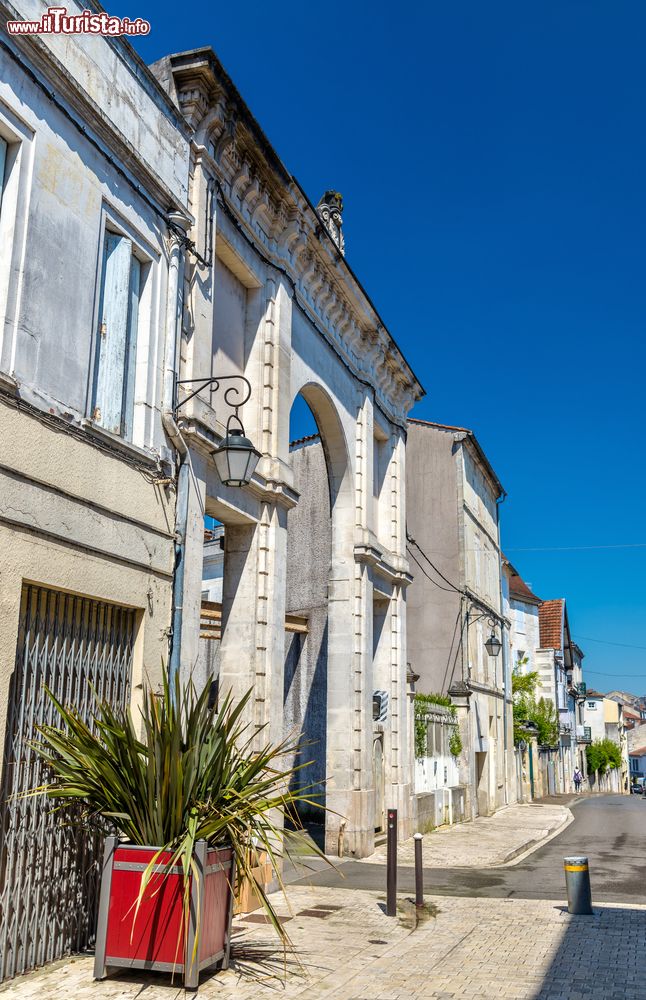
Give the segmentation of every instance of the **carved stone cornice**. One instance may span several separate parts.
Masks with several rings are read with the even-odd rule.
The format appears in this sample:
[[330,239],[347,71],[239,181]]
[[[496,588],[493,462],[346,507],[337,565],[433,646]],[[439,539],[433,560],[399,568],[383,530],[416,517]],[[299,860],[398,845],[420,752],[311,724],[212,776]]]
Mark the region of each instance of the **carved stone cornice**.
[[365,537],[368,533],[362,532],[363,537],[354,545],[354,557],[356,562],[370,566],[377,575],[390,585],[394,585],[405,588],[411,583],[413,578],[409,571],[407,559],[385,549],[370,537]]
[[205,170],[219,182],[222,209],[231,216],[237,228],[269,265],[286,274],[297,304],[356,377],[372,385],[379,406],[392,421],[402,426],[413,403],[425,393],[314,207],[282,163],[211,49],[201,49],[168,58],[179,105],[188,114],[195,130],[194,150]]

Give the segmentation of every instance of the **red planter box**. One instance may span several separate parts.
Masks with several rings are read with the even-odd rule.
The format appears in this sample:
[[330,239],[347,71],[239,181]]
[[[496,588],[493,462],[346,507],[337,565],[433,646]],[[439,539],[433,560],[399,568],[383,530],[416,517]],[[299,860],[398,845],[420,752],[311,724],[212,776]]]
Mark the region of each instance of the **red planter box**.
[[[100,898],[94,973],[96,979],[104,978],[111,967],[120,967],[182,972],[186,988],[197,989],[201,970],[217,966],[228,968],[233,900],[233,861],[231,848],[210,848],[203,840],[195,845],[194,859],[199,874],[191,877],[190,915],[186,934],[183,910],[183,873],[180,865],[166,871],[171,854],[165,851],[159,857],[136,916],[135,909],[143,872],[158,850],[154,847],[141,847],[121,843],[114,837],[108,837],[106,842]],[[196,932],[198,936],[197,956],[193,959]]]

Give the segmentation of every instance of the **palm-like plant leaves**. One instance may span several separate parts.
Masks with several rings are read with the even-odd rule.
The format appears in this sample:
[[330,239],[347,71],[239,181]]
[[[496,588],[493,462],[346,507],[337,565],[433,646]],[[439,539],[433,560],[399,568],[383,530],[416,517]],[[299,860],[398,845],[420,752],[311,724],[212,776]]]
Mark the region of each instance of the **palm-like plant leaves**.
[[230,845],[233,849],[238,879],[251,879],[276,931],[285,940],[286,936],[262,885],[257,884],[252,872],[255,850],[265,851],[280,880],[280,857],[291,855],[281,836],[282,818],[288,812],[293,818],[298,802],[321,805],[308,795],[309,789],[291,790],[290,778],[307,763],[283,768],[285,760],[302,753],[302,746],[289,740],[257,747],[258,733],[242,722],[250,692],[236,704],[227,695],[217,711],[209,705],[209,685],[198,695],[192,682],[182,688],[178,676],[172,683],[164,671],[163,693],[160,698],[146,688],[143,695],[141,736],[128,709],[113,709],[106,701],[99,703],[90,727],[73,707],[66,707],[49,694],[62,719],[62,727],[40,726],[41,741],[34,745],[53,773],[50,783],[36,790],[58,800],[78,802],[87,821],[98,815],[109,819],[130,843],[160,848],[142,876],[137,911],[162,850],[172,852],[167,868],[181,864],[184,874],[184,917],[188,919],[193,850],[198,839],[215,846]]

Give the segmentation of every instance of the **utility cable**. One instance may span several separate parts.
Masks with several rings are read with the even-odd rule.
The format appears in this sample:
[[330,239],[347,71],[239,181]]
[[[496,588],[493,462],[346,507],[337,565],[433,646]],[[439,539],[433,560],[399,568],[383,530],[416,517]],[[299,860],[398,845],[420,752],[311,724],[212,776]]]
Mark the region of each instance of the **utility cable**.
[[446,583],[455,591],[461,594],[465,594],[465,591],[454,584],[436,567],[432,561],[412,536],[407,531],[406,533],[407,541],[415,546],[419,551],[423,557],[440,577]]
[[443,591],[451,594],[455,593],[455,591],[446,587],[441,586],[439,583],[432,578],[418,560],[409,547],[408,552],[411,557],[417,565],[427,579],[439,589]]
[[527,552],[560,551],[581,551],[613,549],[642,548],[646,548],[646,543],[618,543],[614,544],[585,545],[577,546],[555,546],[512,548],[505,547],[505,552]]
[[590,641],[608,645],[617,646],[625,648],[641,650],[646,651],[646,646],[630,644],[620,642],[616,642],[608,640],[603,640],[585,636],[579,634],[573,635],[573,637],[577,639],[581,639],[585,641]]

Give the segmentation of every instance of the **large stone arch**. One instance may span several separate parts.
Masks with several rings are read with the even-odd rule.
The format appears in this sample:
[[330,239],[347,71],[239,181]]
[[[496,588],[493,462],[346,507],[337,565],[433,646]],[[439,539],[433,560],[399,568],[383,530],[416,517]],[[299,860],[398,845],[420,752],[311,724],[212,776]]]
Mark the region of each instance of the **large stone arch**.
[[[325,819],[325,848],[328,853],[351,852],[361,856],[371,851],[374,824],[371,814],[372,763],[371,658],[365,654],[370,642],[367,626],[366,604],[369,599],[366,575],[356,559],[357,523],[361,515],[363,488],[357,465],[365,432],[366,393],[335,358],[325,357],[316,341],[308,340],[308,351],[293,351],[290,407],[299,395],[306,401],[316,420],[325,461],[323,473],[313,462],[307,466],[314,474],[314,482],[302,483],[296,474],[294,486],[301,495],[299,507],[308,511],[315,496],[329,489],[329,560],[325,568],[325,585],[327,589],[326,628],[325,771],[325,803],[328,809]],[[316,558],[310,558],[310,569],[320,580],[322,552],[317,544]],[[287,520],[301,517],[298,506]],[[304,448],[316,447],[305,441]],[[315,615],[311,625],[316,633]],[[285,677],[289,681],[289,663]],[[290,547],[288,522],[288,552]]]

